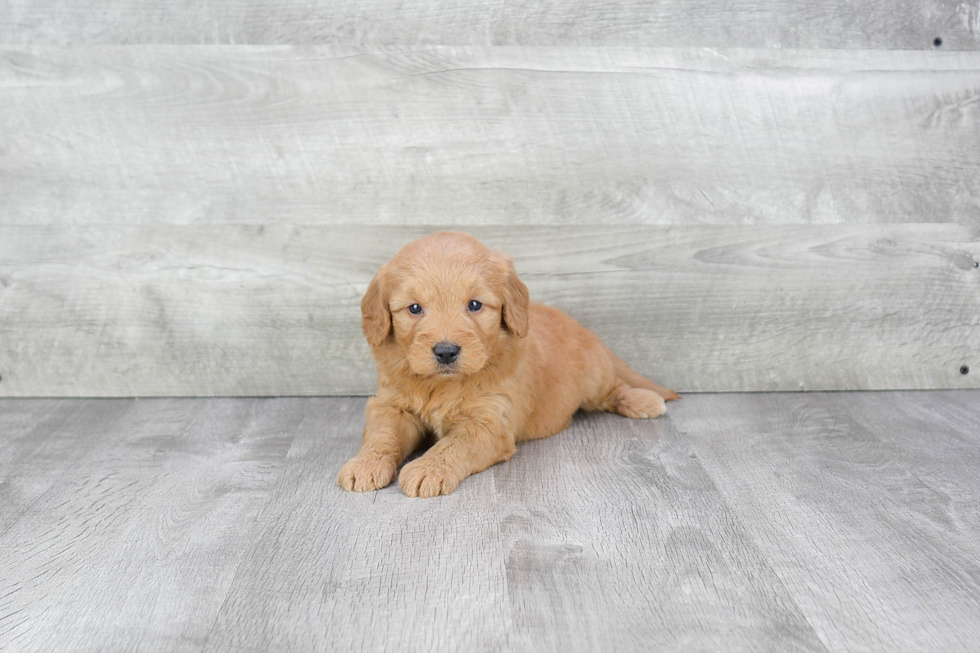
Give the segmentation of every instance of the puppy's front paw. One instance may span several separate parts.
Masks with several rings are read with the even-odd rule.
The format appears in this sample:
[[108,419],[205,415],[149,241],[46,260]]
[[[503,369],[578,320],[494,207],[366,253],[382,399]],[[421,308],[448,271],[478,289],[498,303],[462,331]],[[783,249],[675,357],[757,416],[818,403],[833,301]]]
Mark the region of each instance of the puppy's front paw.
[[399,475],[399,483],[404,493],[410,497],[416,497],[429,498],[450,493],[457,488],[462,479],[449,467],[437,459],[427,459],[423,456],[403,467]]
[[349,491],[364,492],[376,490],[385,487],[391,483],[395,476],[397,469],[397,461],[392,457],[370,452],[366,453],[362,452],[347,462],[341,469],[338,475],[337,482],[343,488]]

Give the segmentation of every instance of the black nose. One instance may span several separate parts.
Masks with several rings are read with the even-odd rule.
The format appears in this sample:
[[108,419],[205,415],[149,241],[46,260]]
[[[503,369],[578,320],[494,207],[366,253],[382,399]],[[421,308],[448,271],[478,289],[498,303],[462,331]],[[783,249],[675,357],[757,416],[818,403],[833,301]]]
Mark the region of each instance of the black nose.
[[459,345],[452,343],[444,342],[440,342],[433,347],[433,351],[436,358],[440,364],[447,365],[452,363],[457,359],[461,349]]

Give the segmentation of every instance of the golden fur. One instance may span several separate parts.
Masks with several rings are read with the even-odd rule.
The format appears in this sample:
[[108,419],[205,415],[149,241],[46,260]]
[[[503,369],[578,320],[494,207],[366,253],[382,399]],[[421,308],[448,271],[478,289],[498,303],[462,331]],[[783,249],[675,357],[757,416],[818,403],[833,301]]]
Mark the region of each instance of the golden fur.
[[[673,391],[660,387],[629,368],[590,331],[557,309],[530,302],[526,286],[518,277],[510,257],[489,250],[476,239],[463,233],[440,232],[410,243],[376,273],[362,301],[362,328],[378,364],[379,384],[377,395],[368,401],[361,451],[341,468],[337,481],[346,490],[369,491],[389,485],[401,464],[429,434],[437,441],[425,454],[403,467],[398,477],[401,488],[409,496],[431,497],[452,492],[464,478],[514,456],[516,442],[551,436],[565,429],[578,409],[611,411],[633,418],[654,418],[666,412],[664,401],[679,398]],[[439,364],[432,348],[439,342],[459,345],[458,359],[450,366]],[[471,299],[483,304],[472,311]]]

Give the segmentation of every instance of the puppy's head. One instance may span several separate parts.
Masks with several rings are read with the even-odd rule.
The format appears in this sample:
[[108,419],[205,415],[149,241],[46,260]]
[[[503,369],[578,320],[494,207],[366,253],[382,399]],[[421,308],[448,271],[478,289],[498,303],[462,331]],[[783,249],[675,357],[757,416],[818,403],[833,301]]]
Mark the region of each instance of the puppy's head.
[[517,274],[510,258],[490,250],[473,237],[462,233],[440,232],[409,243],[375,274],[362,301],[362,329],[372,347],[397,347],[414,373],[426,376],[443,376],[470,375],[482,370],[504,338],[513,336],[519,338],[526,336],[528,325],[528,290]]

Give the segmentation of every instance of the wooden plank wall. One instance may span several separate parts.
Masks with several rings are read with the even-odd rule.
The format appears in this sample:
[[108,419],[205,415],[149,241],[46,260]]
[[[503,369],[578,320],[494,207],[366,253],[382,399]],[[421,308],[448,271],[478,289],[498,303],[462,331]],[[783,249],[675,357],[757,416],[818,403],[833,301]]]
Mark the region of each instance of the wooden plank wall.
[[161,0],[7,0],[0,5],[0,42],[22,44],[319,44],[416,46],[421,45],[511,45],[534,46],[573,45],[701,47],[903,49],[931,48],[936,37],[942,38],[942,48],[975,49],[980,45],[980,8],[976,0],[877,0],[873,2],[848,2],[844,0],[732,0],[722,3],[711,0],[622,0],[569,0],[565,2],[524,2],[520,0],[405,0],[397,2],[382,0],[198,0],[192,3]]
[[358,327],[358,299],[373,271],[403,243],[437,228],[466,229],[513,255],[535,298],[560,306],[594,329],[637,368],[682,391],[723,391],[980,387],[980,3],[886,2],[853,8],[837,2],[730,3],[722,9],[702,3],[575,3],[561,12],[499,0],[490,8],[445,0],[417,0],[388,10],[379,3],[201,3],[187,13],[168,3],[17,1],[0,6],[0,396],[298,395],[370,393],[374,373]]

